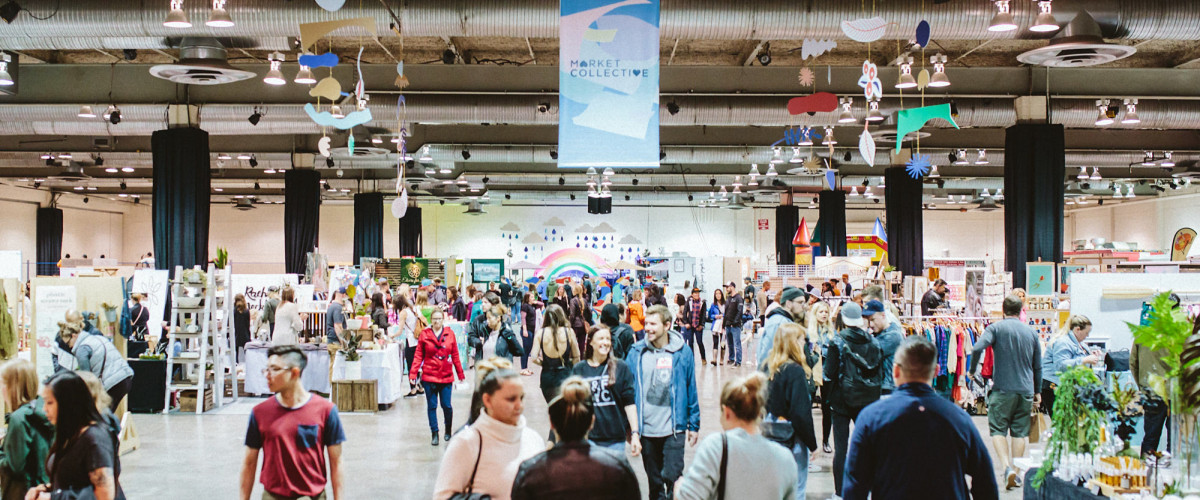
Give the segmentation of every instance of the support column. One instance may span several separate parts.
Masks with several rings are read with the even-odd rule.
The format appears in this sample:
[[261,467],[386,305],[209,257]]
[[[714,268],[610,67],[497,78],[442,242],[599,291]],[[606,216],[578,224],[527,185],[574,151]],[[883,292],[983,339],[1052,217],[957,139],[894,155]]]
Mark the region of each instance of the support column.
[[821,246],[821,256],[847,256],[846,203],[846,192],[841,190],[835,191],[826,190],[819,193],[819,202],[820,200],[818,227]]
[[795,265],[795,252],[793,244],[793,238],[799,226],[799,208],[793,205],[782,205],[775,208],[775,247],[778,265]]
[[1035,261],[1060,262],[1063,258],[1065,150],[1063,125],[1050,124],[1019,124],[1006,129],[1004,194],[1006,261],[1006,268],[1013,273],[1014,287],[1026,287],[1026,263]]
[[197,128],[181,127],[155,131],[152,136],[153,180],[152,193],[153,198],[152,219],[156,269],[170,270],[177,266],[188,268],[206,264],[208,260],[211,180],[208,133]]
[[353,264],[359,264],[363,257],[383,258],[383,206],[384,198],[382,193],[359,193],[354,196],[354,253]]
[[923,223],[922,200],[923,188],[921,180],[913,178],[907,174],[904,167],[891,167],[885,170],[886,229],[888,240],[888,263],[907,276],[920,276],[924,271],[923,256]]
[[305,275],[307,264],[307,254],[314,251],[318,245],[319,218],[321,199],[320,174],[314,170],[302,170],[292,169],[285,172],[285,203],[284,226],[285,250],[285,273]]
[[38,207],[36,215],[36,276],[56,276],[60,274],[56,264],[61,258],[61,253],[63,230],[63,213],[61,209],[54,207]]

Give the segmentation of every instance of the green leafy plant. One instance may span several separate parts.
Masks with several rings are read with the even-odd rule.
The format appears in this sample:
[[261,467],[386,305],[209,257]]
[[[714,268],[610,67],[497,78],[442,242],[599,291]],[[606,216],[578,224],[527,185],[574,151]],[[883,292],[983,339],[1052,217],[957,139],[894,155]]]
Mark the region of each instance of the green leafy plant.
[[1123,441],[1123,450],[1117,455],[1137,458],[1141,455],[1130,447],[1130,438],[1136,430],[1135,425],[1138,417],[1144,413],[1141,403],[1141,394],[1134,383],[1130,383],[1127,387],[1122,387],[1119,381],[1114,380],[1111,394],[1118,410],[1113,418],[1117,425],[1115,432]]
[[1045,447],[1045,459],[1031,484],[1036,488],[1040,488],[1046,475],[1051,473],[1064,453],[1087,453],[1099,446],[1103,424],[1108,420],[1108,413],[1116,409],[1116,403],[1105,391],[1102,383],[1089,366],[1075,366],[1061,371],[1053,409],[1052,434]]
[[343,341],[342,351],[344,352],[346,361],[351,362],[359,361],[361,356],[359,351],[360,343],[359,335],[354,331],[343,332],[348,335]]
[[213,262],[215,267],[218,269],[224,269],[228,264],[228,258],[229,260],[228,251],[223,247],[218,247],[216,250],[217,255]]

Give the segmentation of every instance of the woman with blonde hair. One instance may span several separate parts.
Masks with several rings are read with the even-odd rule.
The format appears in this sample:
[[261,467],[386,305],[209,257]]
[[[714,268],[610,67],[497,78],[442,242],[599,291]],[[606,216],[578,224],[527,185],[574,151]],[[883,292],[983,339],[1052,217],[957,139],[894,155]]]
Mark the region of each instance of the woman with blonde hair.
[[789,451],[761,435],[760,424],[766,400],[767,377],[756,371],[749,375],[728,381],[721,390],[720,401],[721,407],[720,422],[723,432],[707,436],[697,448],[692,465],[676,484],[675,497],[682,500],[706,500],[719,497],[724,489],[724,497],[751,500],[764,499],[796,500],[797,467]]
[[822,416],[822,445],[824,453],[832,453],[833,450],[829,443],[832,426],[832,410],[830,404],[830,393],[824,384],[823,375],[823,362],[827,352],[827,346],[836,337],[837,333],[833,320],[832,308],[828,302],[820,301],[812,305],[808,315],[807,336],[807,343],[811,344],[811,351],[817,355],[817,361],[812,366],[813,372],[817,374],[813,379],[816,386],[820,388],[820,404]]
[[557,304],[551,304],[544,314],[543,326],[535,335],[531,356],[532,362],[542,367],[540,378],[540,386],[544,399],[548,403],[557,396],[560,385],[570,374],[570,370],[580,358],[580,349],[575,336],[567,323],[566,315]]
[[[809,468],[811,461],[809,454],[818,450],[813,424],[811,399],[816,387],[809,383],[814,374],[810,366],[816,359],[804,337],[806,332],[798,323],[785,323],[779,327],[775,334],[775,340],[762,368],[769,378],[768,399],[766,406],[768,425],[783,423],[790,424],[791,439],[775,439],[791,451],[795,461],[798,475],[796,494],[798,498],[804,498]],[[773,437],[786,436],[787,432],[783,432]]]
[[1081,315],[1072,315],[1059,331],[1052,336],[1049,347],[1042,359],[1042,371],[1043,381],[1040,389],[1042,396],[1042,408],[1047,414],[1052,416],[1055,392],[1059,378],[1059,373],[1068,368],[1081,365],[1095,366],[1103,362],[1103,356],[1098,352],[1091,351],[1082,343],[1089,335],[1092,329],[1092,323],[1088,317]]
[[458,493],[488,494],[494,500],[510,500],[517,471],[522,462],[545,450],[545,441],[533,430],[527,427],[523,413],[524,387],[510,360],[502,358],[492,358],[476,363],[476,382],[469,425],[461,430],[450,443],[442,459],[435,483],[433,499],[446,500]]
[[589,389],[589,384],[579,377],[570,377],[564,382],[560,394],[548,405],[552,432],[559,438],[553,447],[522,463],[514,481],[512,495],[513,500],[556,499],[577,496],[585,498],[640,498],[640,491],[637,478],[627,460],[621,455],[590,442],[589,435],[596,417],[593,392]]
[[43,411],[44,403],[38,395],[37,377],[34,365],[29,360],[13,359],[0,366],[0,383],[6,408],[12,411],[6,416],[7,430],[2,447],[3,453],[0,457],[0,497],[4,500],[21,500],[31,487],[48,482],[45,463],[54,433],[53,427]]

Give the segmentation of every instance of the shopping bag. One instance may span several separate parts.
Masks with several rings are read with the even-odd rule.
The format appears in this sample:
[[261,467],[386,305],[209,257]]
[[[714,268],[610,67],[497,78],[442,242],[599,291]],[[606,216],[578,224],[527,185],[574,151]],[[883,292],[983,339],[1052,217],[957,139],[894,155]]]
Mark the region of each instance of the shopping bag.
[[1051,424],[1049,416],[1040,412],[1035,409],[1031,416],[1031,421],[1029,441],[1031,443],[1038,443],[1043,432],[1050,430]]

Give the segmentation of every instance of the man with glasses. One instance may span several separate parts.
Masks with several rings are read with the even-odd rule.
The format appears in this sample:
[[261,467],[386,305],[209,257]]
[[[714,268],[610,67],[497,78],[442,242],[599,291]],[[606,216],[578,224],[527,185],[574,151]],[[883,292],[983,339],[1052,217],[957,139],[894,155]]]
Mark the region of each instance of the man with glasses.
[[[253,491],[260,450],[264,456],[261,482],[264,487],[263,500],[298,499],[324,500],[327,477],[332,481],[333,500],[341,498],[343,479],[341,469],[342,443],[346,440],[336,407],[333,403],[304,389],[301,383],[301,375],[306,365],[306,358],[297,345],[272,346],[268,351],[268,367],[263,371],[270,389],[276,395],[252,409],[245,441],[246,450],[241,477],[240,499],[249,500]],[[325,464],[326,451],[328,455],[329,469],[327,476]]]

